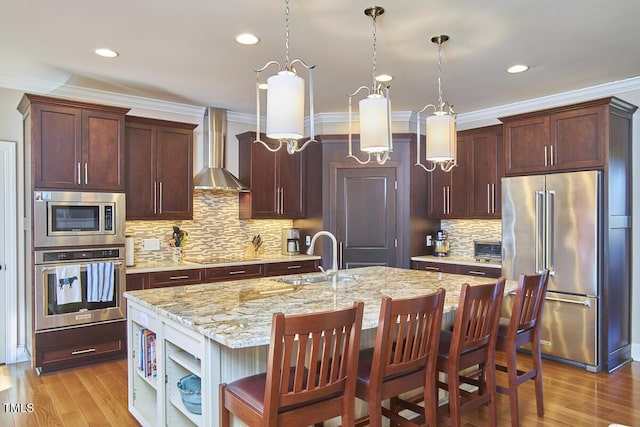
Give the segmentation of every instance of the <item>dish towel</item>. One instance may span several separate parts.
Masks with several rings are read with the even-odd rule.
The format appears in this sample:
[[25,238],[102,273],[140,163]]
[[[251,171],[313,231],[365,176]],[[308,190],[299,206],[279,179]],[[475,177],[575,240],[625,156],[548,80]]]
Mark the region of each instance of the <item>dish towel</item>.
[[91,263],[87,265],[87,302],[108,302],[113,300],[114,292],[114,265],[110,262],[99,262],[95,263]]
[[56,277],[56,289],[57,305],[82,302],[82,288],[80,280],[80,266],[78,265],[57,266],[55,271]]

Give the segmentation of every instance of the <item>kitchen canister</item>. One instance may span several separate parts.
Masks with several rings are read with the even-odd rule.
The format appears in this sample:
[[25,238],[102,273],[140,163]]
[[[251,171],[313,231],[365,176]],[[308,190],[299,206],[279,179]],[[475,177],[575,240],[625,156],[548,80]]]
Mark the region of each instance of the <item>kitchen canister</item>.
[[134,249],[134,239],[130,236],[126,236],[125,243],[125,248],[126,266],[134,266],[135,264]]

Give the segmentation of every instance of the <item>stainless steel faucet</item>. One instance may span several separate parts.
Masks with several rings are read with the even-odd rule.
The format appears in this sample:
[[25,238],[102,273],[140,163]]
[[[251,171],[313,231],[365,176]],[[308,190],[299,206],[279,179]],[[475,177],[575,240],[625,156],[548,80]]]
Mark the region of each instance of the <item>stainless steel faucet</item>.
[[337,239],[333,234],[328,231],[318,231],[312,238],[308,249],[306,253],[309,255],[313,255],[313,251],[315,243],[318,237],[323,236],[328,236],[332,241],[332,268],[325,271],[322,266],[319,266],[319,269],[324,273],[328,275],[333,275],[338,272],[337,253]]

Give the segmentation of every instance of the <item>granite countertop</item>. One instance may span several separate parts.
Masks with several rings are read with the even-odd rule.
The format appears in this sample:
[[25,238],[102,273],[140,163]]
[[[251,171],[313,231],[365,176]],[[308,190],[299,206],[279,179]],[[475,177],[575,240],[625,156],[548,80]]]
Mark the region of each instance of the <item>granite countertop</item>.
[[430,255],[425,255],[423,256],[417,256],[411,257],[411,261],[420,261],[433,262],[455,264],[492,268],[501,269],[501,262],[495,262],[477,261],[472,257],[452,256],[442,257]]
[[[377,266],[343,270],[338,274],[352,278],[336,283],[326,282],[302,285],[292,285],[277,280],[287,276],[253,279],[133,291],[127,291],[124,297],[155,312],[160,316],[170,319],[196,331],[213,340],[230,348],[241,348],[269,344],[272,313],[296,314],[337,309],[351,306],[354,301],[363,301],[365,305],[363,324],[363,329],[376,328],[378,321],[380,300],[385,294],[394,298],[408,298],[432,292],[441,287],[446,290],[445,313],[456,309],[462,283],[476,284],[489,283],[485,278]],[[303,277],[317,277],[319,273],[297,275]],[[516,282],[507,282],[507,289],[515,288]]]
[[128,266],[126,269],[127,274],[143,273],[176,270],[233,266],[282,262],[312,260],[318,260],[322,258],[317,255],[304,255],[265,255],[254,258],[249,258],[241,256],[223,256],[207,257],[197,256],[191,257],[187,256],[183,262],[178,263],[174,263],[170,261],[142,263],[137,263],[133,266]]

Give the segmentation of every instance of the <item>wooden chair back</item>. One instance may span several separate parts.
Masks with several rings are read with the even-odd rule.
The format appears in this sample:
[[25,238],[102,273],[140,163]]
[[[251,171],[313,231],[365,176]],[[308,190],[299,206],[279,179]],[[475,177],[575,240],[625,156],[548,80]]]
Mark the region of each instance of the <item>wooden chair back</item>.
[[540,322],[542,317],[549,276],[549,270],[545,270],[539,274],[530,275],[520,274],[519,279],[507,334],[507,339],[528,330],[539,329]]
[[357,302],[352,308],[327,312],[285,316],[281,313],[274,313],[267,371],[264,406],[264,418],[278,421],[267,423],[271,425],[297,425],[305,419],[305,411],[314,412],[310,407],[315,402],[319,403],[321,411],[334,412],[336,416],[347,412],[347,418],[353,422],[354,413],[356,373],[361,334],[363,310],[363,302]]

